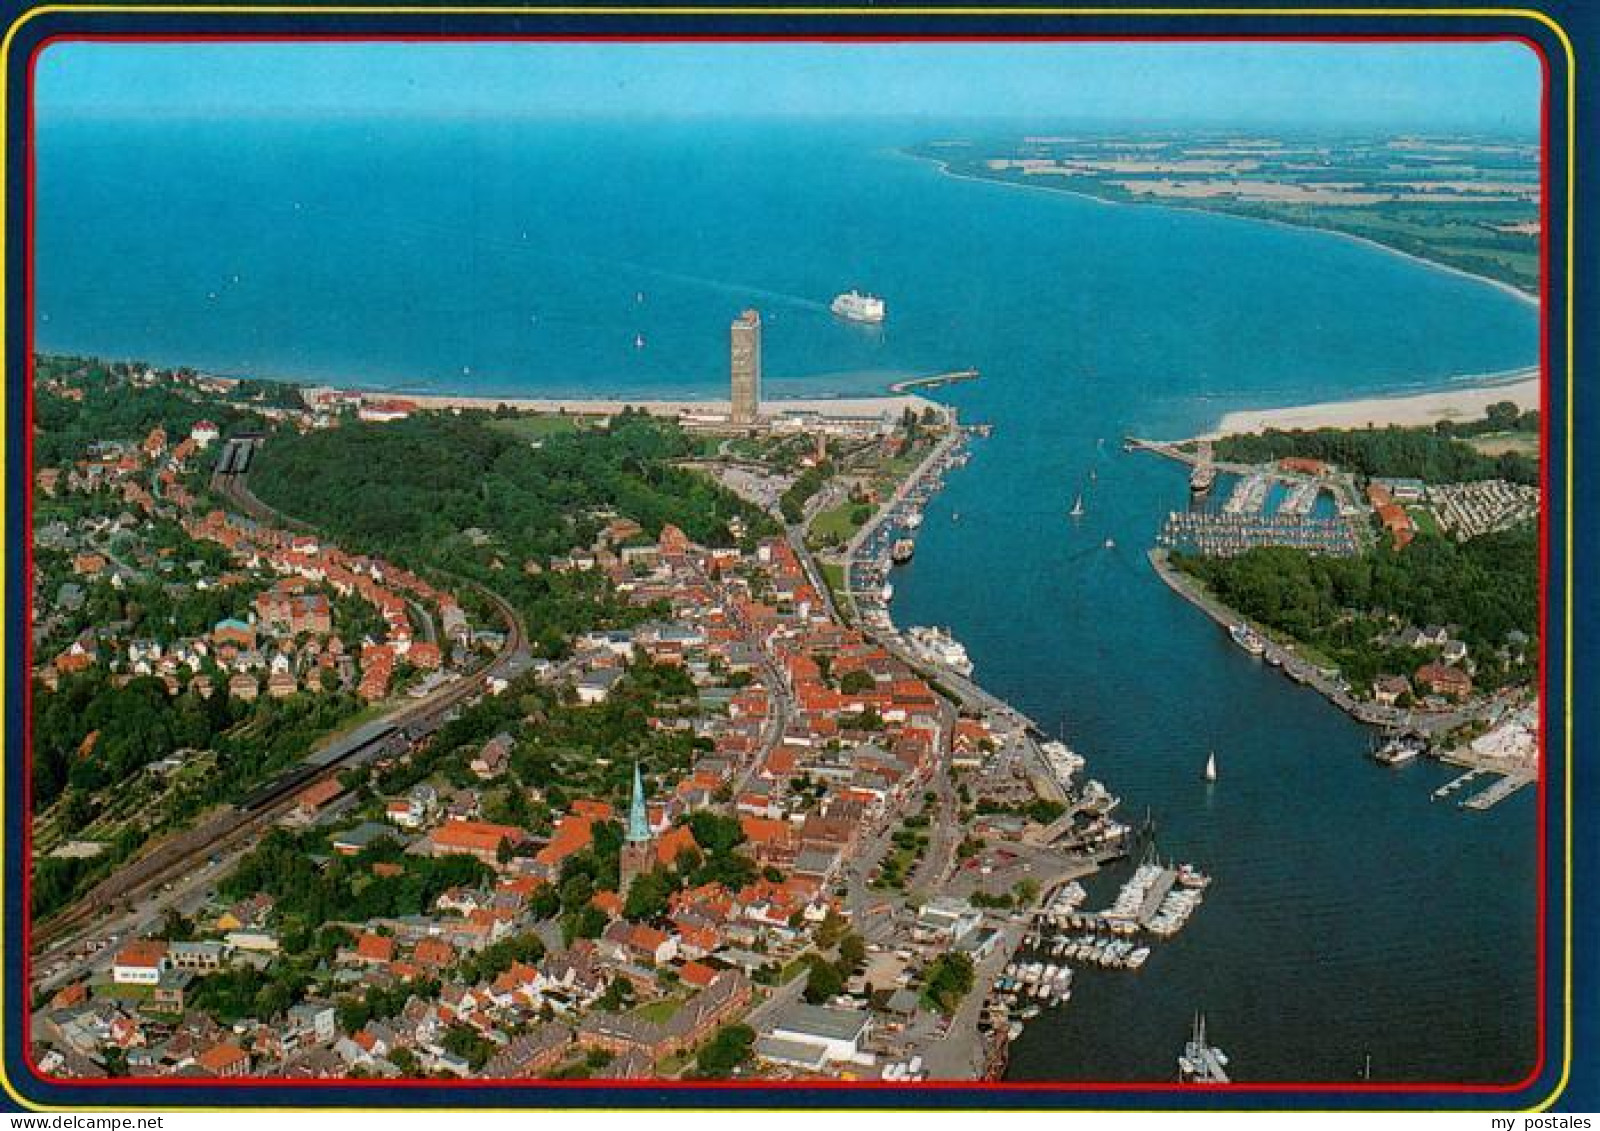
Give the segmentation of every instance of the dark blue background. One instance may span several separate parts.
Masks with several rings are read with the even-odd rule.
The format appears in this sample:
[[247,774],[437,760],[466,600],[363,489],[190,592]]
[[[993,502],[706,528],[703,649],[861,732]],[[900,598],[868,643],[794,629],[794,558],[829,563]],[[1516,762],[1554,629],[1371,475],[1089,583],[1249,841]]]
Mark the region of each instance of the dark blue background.
[[[1565,608],[1570,583],[1575,597],[1572,736],[1577,773],[1573,777],[1573,853],[1572,1058],[1568,1083],[1553,1105],[1559,1110],[1600,1111],[1600,1043],[1595,916],[1582,911],[1592,905],[1600,845],[1593,815],[1600,800],[1584,758],[1594,753],[1594,641],[1584,631],[1593,602],[1598,529],[1589,509],[1598,468],[1589,447],[1598,441],[1594,393],[1582,389],[1596,355],[1595,326],[1580,317],[1576,327],[1575,494],[1566,496],[1566,369],[1567,60],[1558,36],[1534,19],[1498,17],[1239,16],[995,17],[908,15],[796,17],[778,13],[694,18],[648,15],[328,16],[309,6],[294,16],[52,13],[29,22],[14,38],[8,63],[6,418],[8,517],[6,724],[6,876],[4,917],[6,1074],[30,1101],[96,1108],[126,1103],[178,1108],[188,1104],[239,1106],[318,1103],[347,1106],[685,1106],[1040,1107],[1398,1108],[1503,1110],[1543,1102],[1561,1083],[1565,1031],[1566,797],[1569,770],[1563,748]],[[981,1089],[800,1091],[755,1087],[717,1090],[513,1087],[471,1088],[248,1087],[58,1086],[32,1079],[20,1041],[29,994],[22,978],[22,826],[25,772],[22,703],[27,674],[21,644],[27,637],[24,506],[30,482],[23,416],[27,394],[25,192],[28,57],[39,44],[56,35],[477,35],[739,35],[743,36],[894,34],[1162,36],[1520,36],[1538,43],[1550,65],[1550,301],[1547,312],[1551,436],[1547,512],[1550,525],[1548,679],[1549,952],[1545,1070],[1522,1095],[1376,1092],[1036,1092]],[[1579,59],[1589,60],[1600,39],[1596,17],[1580,3],[1535,4],[1565,28]],[[1578,69],[1578,137],[1595,136],[1591,107],[1599,94],[1592,64]],[[1596,180],[1594,146],[1578,146],[1578,217],[1587,218]],[[1576,294],[1594,304],[1595,264],[1578,224]],[[1565,529],[1574,502],[1573,577],[1565,574]]]

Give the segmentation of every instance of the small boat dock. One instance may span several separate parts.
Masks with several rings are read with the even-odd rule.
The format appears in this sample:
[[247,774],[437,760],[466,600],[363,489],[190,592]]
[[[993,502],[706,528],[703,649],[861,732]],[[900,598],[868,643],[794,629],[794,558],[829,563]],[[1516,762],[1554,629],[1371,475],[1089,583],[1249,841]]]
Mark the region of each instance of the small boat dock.
[[1432,800],[1443,800],[1462,789],[1466,787],[1487,771],[1479,768],[1472,768],[1433,791]]
[[1459,807],[1476,811],[1484,811],[1513,795],[1525,786],[1532,784],[1535,779],[1531,774],[1507,774],[1487,788],[1462,802]]
[[1177,877],[1177,870],[1162,867],[1149,881],[1148,886],[1144,888],[1143,902],[1128,917],[1142,928],[1148,929],[1174,885]]
[[[1538,779],[1532,772],[1519,772],[1502,773],[1493,783],[1460,801],[1458,807],[1475,811],[1486,811]],[[1436,801],[1450,798],[1456,795],[1471,792],[1470,788],[1483,777],[1494,774],[1494,770],[1483,767],[1473,767],[1433,791],[1432,799]]]

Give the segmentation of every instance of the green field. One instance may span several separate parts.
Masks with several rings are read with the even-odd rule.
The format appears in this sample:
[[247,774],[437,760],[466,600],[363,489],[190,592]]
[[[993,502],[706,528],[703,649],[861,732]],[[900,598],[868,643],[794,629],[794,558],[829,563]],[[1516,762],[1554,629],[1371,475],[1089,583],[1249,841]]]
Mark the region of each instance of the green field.
[[1432,510],[1424,506],[1414,506],[1405,508],[1415,524],[1419,532],[1426,535],[1436,536],[1441,533],[1438,521]]
[[529,440],[543,439],[550,436],[574,433],[586,424],[579,418],[556,414],[522,414],[512,417],[498,417],[489,422],[492,428]]
[[1488,456],[1497,456],[1508,453],[1512,453],[1536,458],[1539,451],[1540,438],[1537,432],[1526,431],[1486,433],[1479,436],[1468,438],[1463,441],[1482,454]]
[[[864,524],[854,522],[851,514],[864,505],[847,501],[840,505],[817,514],[810,527],[810,540],[817,545],[835,544],[844,545]],[[865,505],[869,513],[872,509],[869,505]]]

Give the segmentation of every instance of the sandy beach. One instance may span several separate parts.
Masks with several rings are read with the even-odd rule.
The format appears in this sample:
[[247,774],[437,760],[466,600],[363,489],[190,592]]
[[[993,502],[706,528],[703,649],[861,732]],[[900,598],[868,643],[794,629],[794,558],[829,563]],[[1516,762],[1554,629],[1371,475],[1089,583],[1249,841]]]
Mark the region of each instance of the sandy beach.
[[[493,410],[502,407],[524,412],[588,415],[610,415],[629,407],[660,416],[728,415],[731,406],[727,400],[681,400],[528,398],[407,393],[390,395],[366,394],[370,399],[403,400],[429,410],[470,409]],[[762,402],[763,415],[774,416],[789,413],[804,413],[856,419],[878,419],[901,416],[907,408],[920,412],[934,403],[916,395],[887,395],[872,397],[769,399]]]
[[1225,415],[1210,436],[1262,432],[1270,429],[1361,428],[1372,426],[1427,426],[1442,420],[1472,420],[1481,418],[1490,404],[1509,401],[1523,411],[1540,408],[1540,380],[1537,368],[1504,375],[1502,379],[1487,383],[1435,390],[1417,394],[1323,403],[1274,409],[1233,411]]

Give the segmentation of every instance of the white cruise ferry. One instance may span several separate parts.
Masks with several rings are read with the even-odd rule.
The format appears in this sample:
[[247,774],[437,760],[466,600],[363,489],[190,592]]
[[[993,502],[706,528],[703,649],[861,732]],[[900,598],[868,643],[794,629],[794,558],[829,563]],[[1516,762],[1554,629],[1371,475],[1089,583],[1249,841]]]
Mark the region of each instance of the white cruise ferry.
[[833,314],[848,320],[871,323],[880,323],[885,320],[886,312],[885,303],[881,298],[852,290],[834,297],[830,308]]
[[942,665],[964,676],[970,676],[973,671],[973,665],[964,647],[945,629],[925,626],[914,626],[907,629],[906,636],[913,652],[922,659]]

